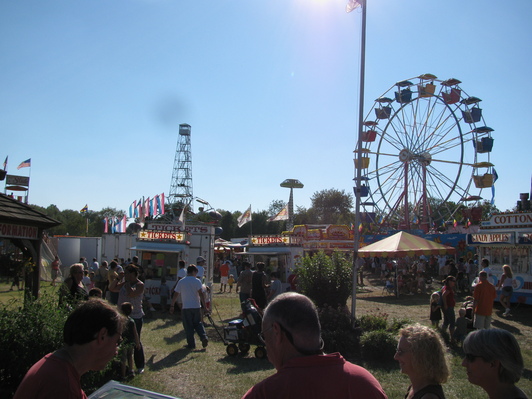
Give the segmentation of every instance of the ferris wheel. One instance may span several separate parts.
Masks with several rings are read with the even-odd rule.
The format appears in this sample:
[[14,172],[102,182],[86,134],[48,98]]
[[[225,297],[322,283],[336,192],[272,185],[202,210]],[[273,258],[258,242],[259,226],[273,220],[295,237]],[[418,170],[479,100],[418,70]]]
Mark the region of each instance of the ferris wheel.
[[495,178],[490,156],[493,147],[492,128],[486,126],[479,103],[481,99],[469,95],[460,87],[461,81],[454,79],[440,80],[432,74],[424,74],[417,77],[397,82],[377,99],[365,119],[361,148],[355,150],[355,168],[360,164],[362,183],[360,194],[362,202],[364,221],[374,223],[379,230],[419,228],[426,232],[453,219],[465,203],[476,202],[482,199],[482,190],[492,186]]

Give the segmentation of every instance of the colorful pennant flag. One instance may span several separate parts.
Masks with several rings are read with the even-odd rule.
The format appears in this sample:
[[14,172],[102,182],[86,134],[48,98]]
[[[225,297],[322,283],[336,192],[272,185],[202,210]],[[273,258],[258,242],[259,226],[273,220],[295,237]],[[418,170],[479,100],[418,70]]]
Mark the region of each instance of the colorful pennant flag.
[[251,221],[252,221],[251,208],[251,204],[248,209],[237,219],[239,229],[241,227],[245,224]]
[[88,205],[85,205],[80,211],[80,213],[84,214],[85,213],[88,211]]
[[[31,159],[32,158],[28,159],[19,164],[20,165],[16,168],[19,169],[26,167],[31,167]],[[7,157],[6,160],[7,162]]]
[[147,215],[149,218],[150,214],[150,199],[149,197],[145,200],[144,205],[145,209],[144,210],[144,214],[145,218]]
[[288,220],[289,218],[288,209],[288,205],[287,205],[281,209],[276,215],[272,217],[267,220],[268,222],[277,221]]
[[497,181],[498,177],[498,175],[495,169],[494,168],[492,169],[493,173],[493,184],[491,188],[492,188],[492,192],[491,205],[494,205],[495,201],[495,182]]
[[361,4],[363,0],[350,0],[348,4],[346,6],[346,12],[349,13],[355,9],[362,6],[362,4]]
[[456,228],[457,227],[458,223],[455,218],[453,221],[453,226]]
[[122,233],[126,233],[127,223],[127,218],[124,214],[121,220],[120,227],[120,232]]
[[7,169],[8,160],[8,156],[7,155],[3,164],[3,170],[6,171]]
[[185,225],[185,210],[187,205],[184,205],[180,215],[177,221],[178,225],[182,226],[182,227],[184,231]]

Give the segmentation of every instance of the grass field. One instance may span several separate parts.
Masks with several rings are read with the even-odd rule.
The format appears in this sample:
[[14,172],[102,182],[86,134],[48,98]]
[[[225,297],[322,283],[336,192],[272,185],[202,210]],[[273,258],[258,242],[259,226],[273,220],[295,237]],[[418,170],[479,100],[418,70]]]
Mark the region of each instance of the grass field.
[[[256,359],[253,355],[253,345],[248,356],[230,357],[226,355],[226,348],[213,326],[206,326],[210,341],[208,349],[191,351],[183,347],[186,343],[182,326],[178,317],[157,311],[145,319],[142,335],[142,339],[146,354],[146,372],[132,379],[127,384],[185,399],[200,398],[240,398],[252,385],[273,374],[275,370],[267,360]],[[428,325],[428,295],[403,296],[396,298],[383,293],[380,286],[368,286],[358,295],[356,313],[358,317],[371,312],[387,313],[390,319],[407,317]],[[493,323],[495,327],[506,329],[514,334],[520,343],[525,361],[525,373],[518,385],[532,398],[532,308],[528,306],[520,306],[512,311],[512,316],[504,318],[498,303],[494,312]],[[468,382],[465,372],[461,364],[460,348],[451,350],[453,374],[450,381],[444,386],[447,398],[486,398],[484,391]],[[376,365],[362,365],[370,370],[380,382],[390,399],[402,398],[409,383],[408,378],[401,373],[392,359],[389,363]],[[214,311],[213,318],[220,331],[225,324],[240,313],[237,294],[213,294]],[[0,284],[0,302],[5,303],[12,298],[22,299],[22,292],[9,291],[9,285]],[[50,290],[46,283],[42,289]]]

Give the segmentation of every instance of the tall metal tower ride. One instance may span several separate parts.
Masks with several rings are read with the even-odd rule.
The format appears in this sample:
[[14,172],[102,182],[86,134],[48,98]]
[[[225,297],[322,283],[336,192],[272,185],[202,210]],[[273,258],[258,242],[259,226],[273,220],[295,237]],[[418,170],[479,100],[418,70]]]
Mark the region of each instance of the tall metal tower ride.
[[184,206],[188,206],[189,211],[193,211],[192,159],[191,152],[191,126],[187,124],[179,124],[179,133],[170,189],[168,199],[169,204],[172,211],[183,209]]

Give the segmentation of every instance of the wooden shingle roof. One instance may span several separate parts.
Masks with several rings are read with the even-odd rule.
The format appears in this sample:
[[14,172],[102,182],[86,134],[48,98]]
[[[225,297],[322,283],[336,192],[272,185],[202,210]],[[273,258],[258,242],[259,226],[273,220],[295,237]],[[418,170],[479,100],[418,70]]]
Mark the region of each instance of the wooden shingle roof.
[[35,210],[29,206],[18,201],[4,194],[0,194],[0,222],[5,223],[13,223],[34,226],[44,228],[50,228],[61,224],[60,222],[40,212]]

